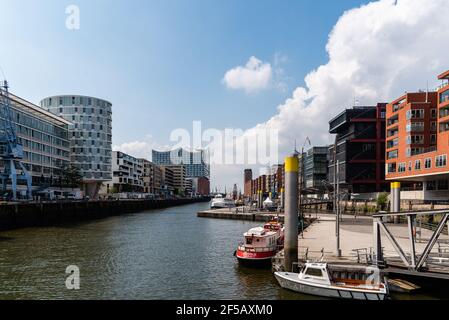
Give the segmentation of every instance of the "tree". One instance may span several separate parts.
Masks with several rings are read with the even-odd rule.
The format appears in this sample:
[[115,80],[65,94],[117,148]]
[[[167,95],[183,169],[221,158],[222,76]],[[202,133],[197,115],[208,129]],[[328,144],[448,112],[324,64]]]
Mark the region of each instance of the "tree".
[[82,182],[82,176],[79,169],[75,166],[71,165],[62,169],[61,174],[61,179],[64,185],[73,189],[80,186]]
[[378,210],[382,210],[381,211],[385,210],[386,206],[388,202],[388,200],[389,194],[384,192],[385,193],[380,193],[377,198],[377,204]]

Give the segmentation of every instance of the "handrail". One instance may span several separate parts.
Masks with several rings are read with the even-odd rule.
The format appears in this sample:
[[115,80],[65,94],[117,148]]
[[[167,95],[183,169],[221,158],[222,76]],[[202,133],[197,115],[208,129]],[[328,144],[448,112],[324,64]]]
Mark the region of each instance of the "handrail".
[[421,215],[432,215],[445,214],[449,214],[449,209],[440,209],[436,210],[425,210],[419,211],[421,210],[405,212],[389,213],[382,213],[374,214],[373,216],[374,218],[393,217],[400,216]]

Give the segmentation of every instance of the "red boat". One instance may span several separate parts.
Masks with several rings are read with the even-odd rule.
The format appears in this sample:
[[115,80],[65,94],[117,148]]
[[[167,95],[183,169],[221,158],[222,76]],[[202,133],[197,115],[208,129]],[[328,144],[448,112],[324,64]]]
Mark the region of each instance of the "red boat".
[[240,263],[249,266],[267,266],[271,264],[271,259],[275,256],[277,252],[283,248],[284,238],[284,233],[283,226],[277,221],[268,222],[264,227],[259,227],[253,228],[244,234],[245,239],[244,243],[240,243],[236,252],[235,255]]

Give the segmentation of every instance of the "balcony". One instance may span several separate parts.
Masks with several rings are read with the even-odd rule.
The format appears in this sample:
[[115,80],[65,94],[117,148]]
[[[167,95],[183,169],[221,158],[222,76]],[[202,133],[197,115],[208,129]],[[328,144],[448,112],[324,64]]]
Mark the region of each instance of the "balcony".
[[393,137],[397,135],[398,135],[398,129],[394,129],[390,130],[391,129],[387,130],[387,138]]
[[339,128],[343,125],[348,122],[347,111],[348,110],[345,110],[339,115],[333,119],[329,122],[329,133],[334,134],[338,133],[338,128]]

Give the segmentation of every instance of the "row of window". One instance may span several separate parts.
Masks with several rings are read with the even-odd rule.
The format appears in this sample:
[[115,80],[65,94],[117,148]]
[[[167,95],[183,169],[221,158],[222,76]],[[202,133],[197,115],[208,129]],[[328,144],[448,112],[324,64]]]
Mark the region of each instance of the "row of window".
[[[404,163],[399,163],[396,169],[396,163],[391,163],[387,164],[387,172],[390,173],[395,173],[397,168],[397,173],[403,173],[407,171],[407,163],[403,162]],[[437,168],[446,167],[447,165],[447,155],[440,155],[435,157],[435,167]],[[426,158],[424,161],[424,169],[431,169],[432,167],[432,158]],[[415,160],[414,165],[414,170],[418,171],[422,169],[421,164],[421,160]],[[412,166],[413,164],[411,160],[408,164],[408,171],[412,171]]]
[[45,107],[66,106],[80,105],[85,106],[94,106],[106,108],[107,107],[112,107],[112,105],[104,100],[93,98],[88,97],[72,96],[64,96],[66,97],[61,97],[49,98],[45,99],[41,102],[41,106]]
[[[20,108],[26,108],[14,102],[12,102],[11,115],[11,120],[17,125],[22,125],[26,127],[32,128],[35,130],[43,132],[55,136],[64,137],[64,133],[66,135],[67,129],[63,127],[55,125],[51,123],[45,121],[41,118],[36,117],[29,114],[20,110]],[[0,121],[3,121],[3,118],[0,118]]]

